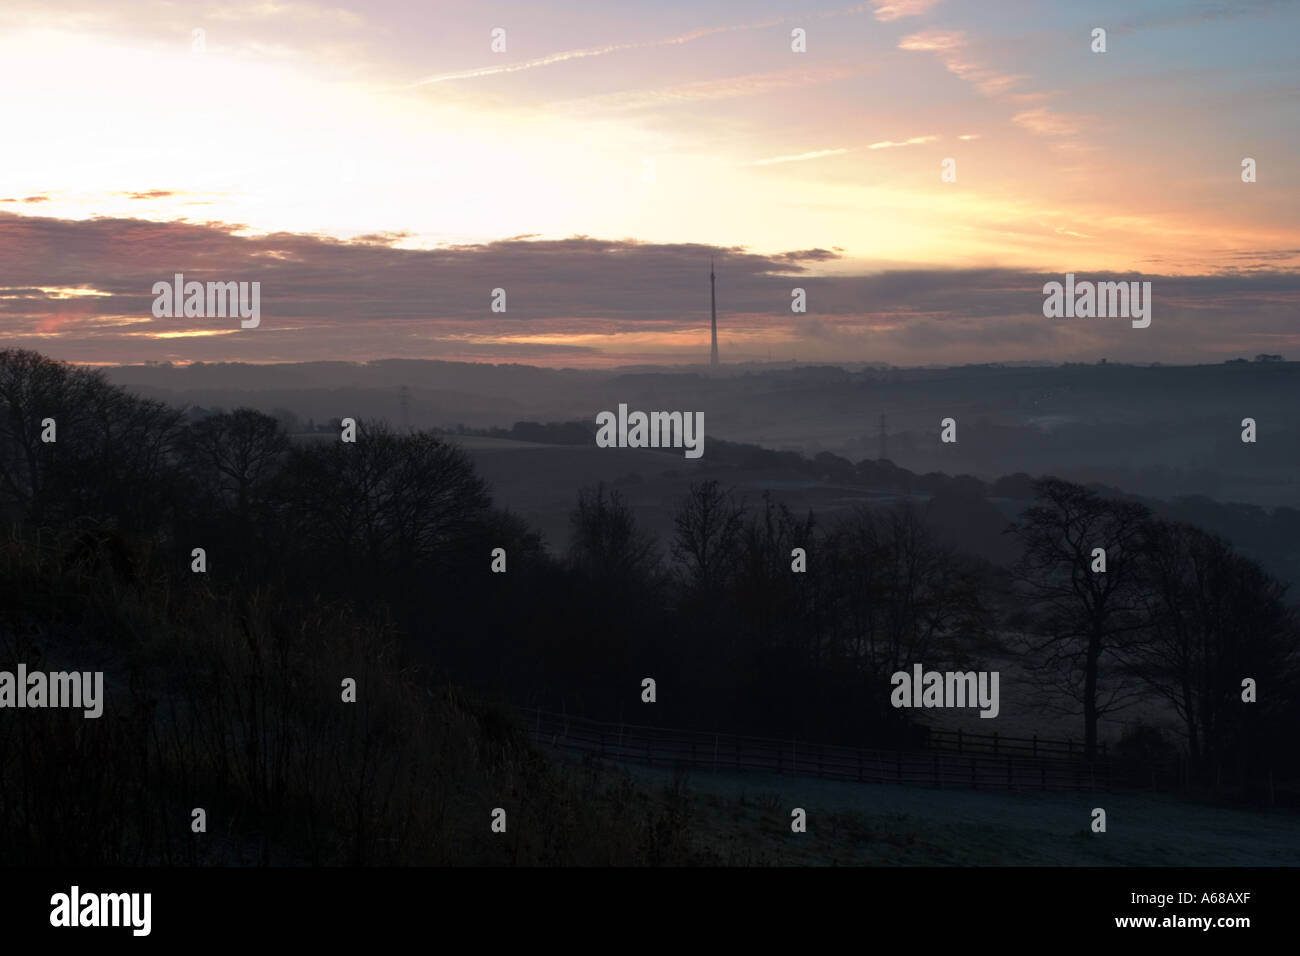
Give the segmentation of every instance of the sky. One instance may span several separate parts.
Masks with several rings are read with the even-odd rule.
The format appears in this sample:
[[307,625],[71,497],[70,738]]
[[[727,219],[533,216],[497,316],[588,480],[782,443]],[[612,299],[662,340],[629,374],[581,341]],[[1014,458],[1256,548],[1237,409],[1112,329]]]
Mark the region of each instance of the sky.
[[[1193,362],[1293,351],[1300,342],[1300,149],[1300,4],[1243,0],[1083,3],[924,0],[599,3],[199,2],[9,0],[0,11],[0,97],[6,117],[0,195],[0,325],[4,343],[83,363],[433,358],[580,366],[703,362],[709,353],[708,260],[715,259],[723,362],[779,360],[945,364],[1032,359]],[[1044,318],[1042,284],[1065,277],[1151,281],[1153,322]],[[179,273],[191,281],[260,282],[260,321],[254,329],[224,317],[155,317],[153,286]],[[793,289],[803,289],[807,312],[792,313]],[[505,312],[491,311],[496,288],[505,289]],[[1242,182],[1245,159],[1254,159],[1255,182]]]

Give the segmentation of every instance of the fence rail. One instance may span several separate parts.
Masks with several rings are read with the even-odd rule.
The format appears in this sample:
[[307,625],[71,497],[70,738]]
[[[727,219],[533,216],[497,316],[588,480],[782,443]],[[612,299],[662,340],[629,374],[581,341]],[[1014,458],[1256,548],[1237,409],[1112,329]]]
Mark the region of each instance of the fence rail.
[[[991,734],[979,734],[955,730],[929,729],[927,737],[927,750],[954,750],[959,753],[986,753],[1019,755],[1037,757],[1065,756],[1070,759],[1084,757],[1084,746],[1082,742],[1071,739],[1057,740],[1035,736],[1028,738],[1005,737],[996,732]],[[1098,749],[1100,758],[1107,758],[1107,746],[1105,742],[1101,742]]]
[[931,734],[929,750],[873,749],[818,744],[799,741],[603,722],[536,709],[521,709],[534,739],[541,745],[567,752],[593,755],[607,760],[678,769],[763,772],[872,783],[894,783],[928,787],[999,790],[1096,790],[1148,788],[1154,784],[1153,768],[1100,755],[1092,763],[1083,759],[1082,748],[1074,742],[953,733]]

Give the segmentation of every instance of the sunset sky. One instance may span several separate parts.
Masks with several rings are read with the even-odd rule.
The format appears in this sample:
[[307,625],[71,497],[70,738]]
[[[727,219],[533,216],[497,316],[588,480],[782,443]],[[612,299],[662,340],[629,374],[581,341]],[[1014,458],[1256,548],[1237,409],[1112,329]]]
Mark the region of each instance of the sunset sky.
[[[1213,361],[1300,346],[1300,4],[1280,1],[1059,3],[943,0],[555,3],[9,1],[0,10],[0,79],[6,118],[0,194],[0,322],[4,342],[77,362],[362,360],[398,356],[582,366],[708,359],[708,256],[716,255],[723,359],[931,363],[1019,360]],[[1152,327],[1105,320],[1044,319],[1042,283],[1067,273],[1152,281]],[[153,318],[151,286],[182,271],[187,279],[262,282],[260,327],[218,318]],[[790,289],[807,289],[808,313],[790,313]],[[507,313],[488,310],[494,287],[508,290]],[[1242,158],[1257,161],[1257,182],[1242,183]],[[1091,51],[1093,28],[1106,29],[1106,53]],[[493,28],[505,29],[505,53],[491,50]],[[956,182],[941,181],[941,162],[955,160]],[[806,31],[806,52],[791,51],[794,29]]]

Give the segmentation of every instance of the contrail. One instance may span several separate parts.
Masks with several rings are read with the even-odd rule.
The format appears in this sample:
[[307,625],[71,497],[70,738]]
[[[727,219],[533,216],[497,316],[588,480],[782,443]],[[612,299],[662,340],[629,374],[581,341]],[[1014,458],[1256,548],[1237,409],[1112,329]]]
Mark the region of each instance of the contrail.
[[[744,31],[767,28],[783,23],[788,18],[783,17],[754,23],[701,28],[682,35],[659,40],[618,44],[561,52],[518,63],[474,69],[430,76],[398,88],[407,89],[454,80],[469,79],[536,68],[570,60],[600,56],[624,50],[682,44],[704,37],[720,33]],[[819,19],[862,12],[865,7],[859,6],[820,15],[813,14],[810,19]]]
[[844,148],[836,148],[804,153],[802,154],[781,156],[754,161],[751,165],[758,166],[809,160],[849,152]]

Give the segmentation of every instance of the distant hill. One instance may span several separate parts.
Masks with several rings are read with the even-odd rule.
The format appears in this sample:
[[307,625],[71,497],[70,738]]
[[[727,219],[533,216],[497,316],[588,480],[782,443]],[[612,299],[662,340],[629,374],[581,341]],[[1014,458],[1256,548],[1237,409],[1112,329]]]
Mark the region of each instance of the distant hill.
[[[967,473],[990,481],[1012,472],[1053,473],[1071,480],[1103,483],[1155,498],[1199,495],[1272,507],[1300,502],[1300,362],[1270,361],[1191,366],[1084,365],[1042,366],[972,366],[928,369],[816,366],[727,366],[715,375],[703,369],[559,370],[512,365],[390,360],[370,363],[232,364],[116,367],[105,370],[112,381],[172,403],[228,408],[244,404],[313,426],[343,416],[380,418],[421,428],[511,428],[516,422],[593,422],[597,412],[626,402],[631,409],[703,411],[708,441],[722,439],[815,456],[824,451],[853,461],[881,457],[881,415],[885,415],[885,455],[913,472]],[[939,442],[940,420],[951,417],[957,422],[957,443]],[[1257,443],[1240,442],[1241,421],[1249,416],[1257,421]],[[538,433],[531,439],[563,444],[574,439]]]

